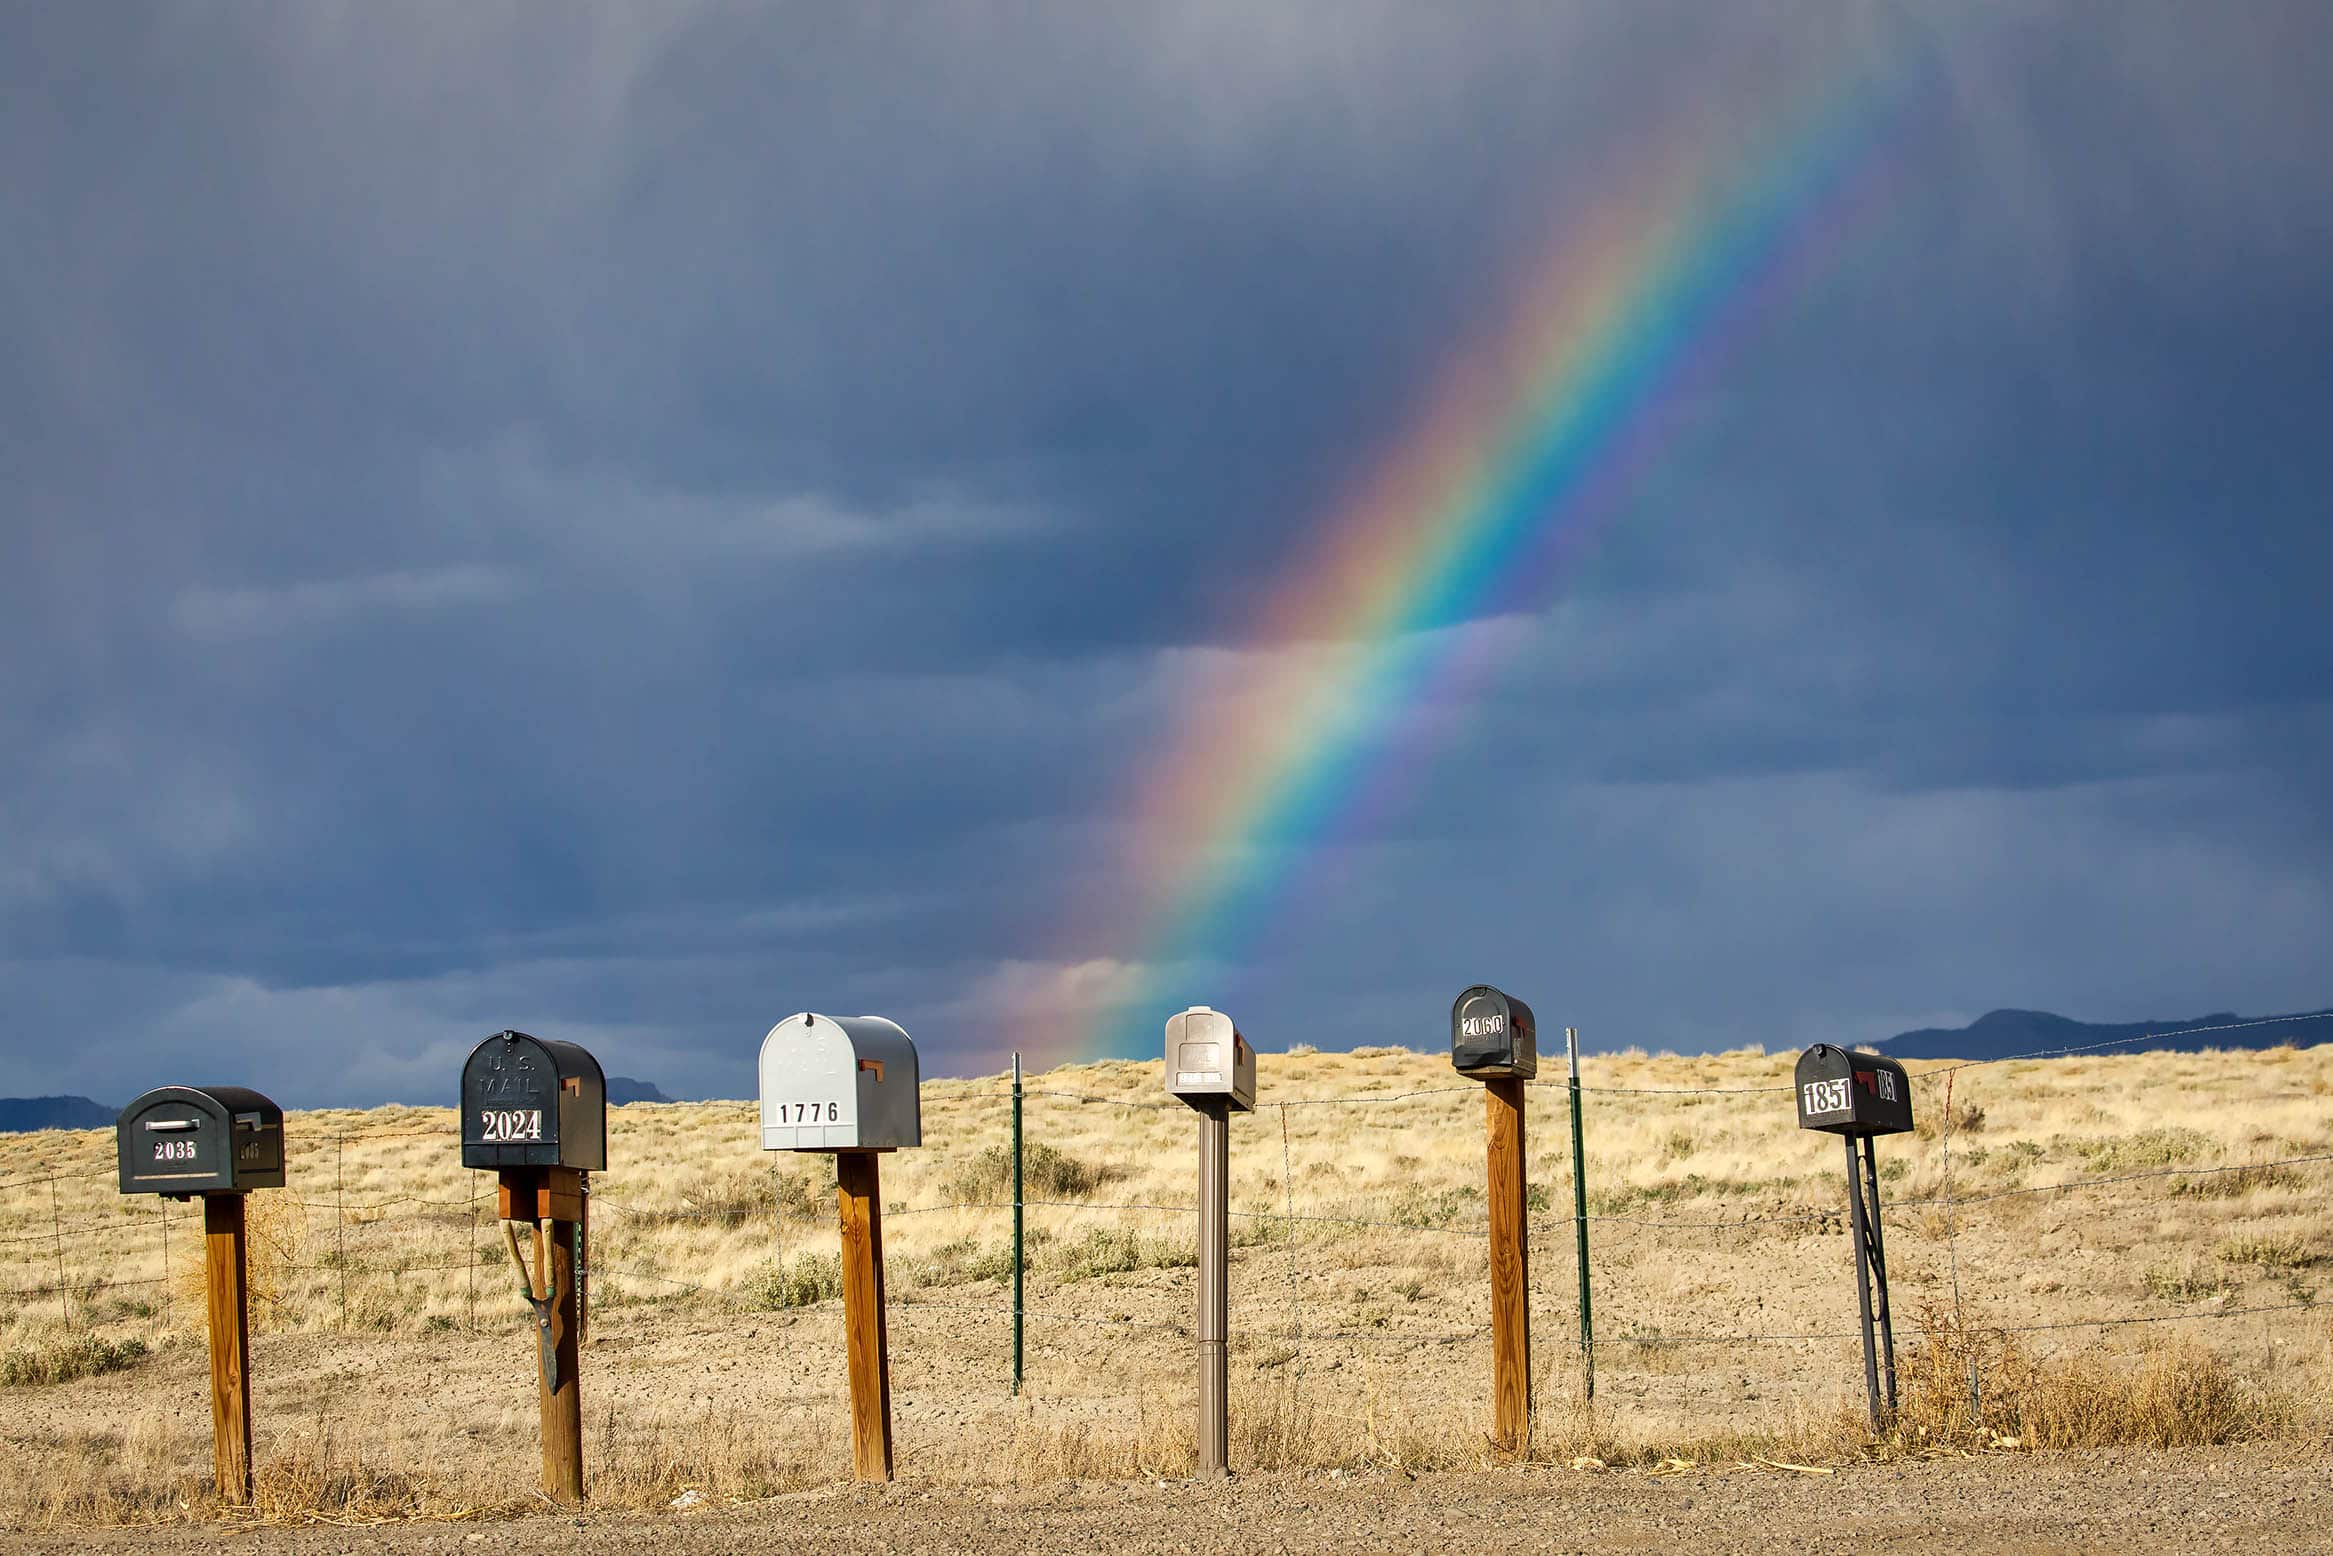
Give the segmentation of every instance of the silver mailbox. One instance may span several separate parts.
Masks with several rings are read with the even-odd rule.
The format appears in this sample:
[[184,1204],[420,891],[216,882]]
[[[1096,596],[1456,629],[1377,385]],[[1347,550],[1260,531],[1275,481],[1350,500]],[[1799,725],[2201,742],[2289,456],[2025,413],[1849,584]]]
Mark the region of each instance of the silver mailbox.
[[766,1034],[758,1057],[762,1147],[767,1150],[885,1150],[921,1146],[918,1060],[912,1040],[898,1024],[876,1016],[835,1017],[803,1012],[781,1021]]
[[1164,1052],[1166,1091],[1189,1102],[1224,1097],[1235,1111],[1253,1111],[1256,1091],[1255,1051],[1227,1015],[1204,1006],[1195,1006],[1170,1018],[1166,1024]]

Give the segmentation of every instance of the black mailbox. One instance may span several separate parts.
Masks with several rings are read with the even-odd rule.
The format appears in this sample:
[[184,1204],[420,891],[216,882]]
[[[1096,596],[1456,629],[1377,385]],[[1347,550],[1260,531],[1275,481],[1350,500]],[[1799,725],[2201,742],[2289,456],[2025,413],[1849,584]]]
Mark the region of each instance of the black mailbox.
[[1914,1129],[1908,1076],[1900,1062],[1884,1057],[1819,1043],[1802,1052],[1795,1071],[1799,1123],[1801,1128],[1862,1137],[1908,1132]]
[[518,1031],[504,1031],[481,1042],[464,1063],[461,1093],[462,1166],[475,1169],[555,1168],[600,1172],[606,1165],[605,1079],[598,1061],[585,1049],[572,1043],[540,1039]]
[[1451,1018],[1452,1061],[1458,1073],[1478,1077],[1533,1077],[1536,1073],[1536,1038],[1534,1017],[1528,1004],[1486,984],[1467,988],[1453,1003]]
[[167,1086],[148,1091],[131,1102],[117,1117],[119,1188],[122,1193],[152,1193],[184,1198],[195,1195],[230,1194],[285,1186],[283,1111],[267,1097],[248,1088]]

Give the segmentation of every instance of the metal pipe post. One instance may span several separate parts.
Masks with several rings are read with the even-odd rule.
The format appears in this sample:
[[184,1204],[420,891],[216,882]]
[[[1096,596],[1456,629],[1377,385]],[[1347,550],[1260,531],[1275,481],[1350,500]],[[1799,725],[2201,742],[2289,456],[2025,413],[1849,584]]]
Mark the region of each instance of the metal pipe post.
[[1017,1051],[1013,1058],[1012,1108],[1013,1267],[1013,1318],[1012,1391],[1016,1396],[1021,1389],[1024,1373],[1024,1298],[1025,1292],[1023,1130],[1023,1082],[1021,1056]]
[[1228,1103],[1222,1098],[1199,1103],[1198,1269],[1198,1466],[1201,1476],[1220,1478],[1228,1474],[1227,1353],[1228,1323]]
[[1567,1026],[1565,1032],[1569,1070],[1569,1100],[1571,1127],[1580,1342],[1584,1397],[1592,1402],[1594,1393],[1593,1333],[1587,1207],[1584,1177],[1584,1142],[1577,1028]]
[[1872,1300],[1868,1268],[1868,1236],[1856,1141],[1853,1135],[1842,1135],[1846,1156],[1851,1238],[1853,1245],[1868,1409],[1871,1427],[1875,1434],[1883,1429],[1874,1335]]
[[1880,1362],[1887,1408],[1892,1415],[1897,1406],[1897,1387],[1878,1175],[1874,1137],[1865,1136],[1862,1148],[1867,1207],[1866,1221],[1870,1264],[1876,1289],[1876,1312],[1880,1345]]

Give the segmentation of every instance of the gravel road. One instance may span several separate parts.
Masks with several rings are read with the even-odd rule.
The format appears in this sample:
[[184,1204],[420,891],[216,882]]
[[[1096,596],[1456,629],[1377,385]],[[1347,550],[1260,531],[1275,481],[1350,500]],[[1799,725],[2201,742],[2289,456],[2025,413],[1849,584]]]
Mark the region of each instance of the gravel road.
[[1305,1473],[1241,1476],[1226,1484],[1084,1482],[1006,1493],[916,1486],[810,1492],[748,1505],[656,1514],[593,1513],[464,1524],[420,1523],[359,1528],[222,1525],[0,1535],[0,1552],[302,1553],[425,1552],[446,1556],[528,1551],[678,1556],[739,1550],[845,1552],[1267,1552],[1849,1552],[1932,1550],[1977,1553],[2172,1550],[2176,1552],[2333,1552],[2333,1460],[2321,1446],[2283,1444],[2234,1449],[2117,1452],[1842,1466],[1821,1477],[1779,1470],[1690,1471],[1658,1477],[1637,1473],[1534,1469],[1451,1475]]

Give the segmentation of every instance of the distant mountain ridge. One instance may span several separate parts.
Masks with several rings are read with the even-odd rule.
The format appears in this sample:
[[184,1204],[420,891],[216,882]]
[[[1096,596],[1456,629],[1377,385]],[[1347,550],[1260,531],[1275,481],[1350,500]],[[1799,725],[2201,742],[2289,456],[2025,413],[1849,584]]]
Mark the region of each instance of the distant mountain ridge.
[[112,1127],[115,1122],[118,1110],[81,1096],[49,1096],[29,1098],[0,1098],[0,1133],[32,1131],[46,1129],[86,1129]]
[[2041,1051],[2111,1044],[2098,1050],[2103,1053],[2192,1052],[2214,1049],[2264,1049],[2288,1043],[2305,1046],[2333,1041],[2333,1011],[2321,1010],[2271,1018],[2248,1018],[2224,1011],[2183,1020],[2128,1023],[2087,1023],[2047,1012],[1998,1009],[1959,1029],[1922,1029],[1901,1033],[1872,1045],[1895,1058],[1992,1060]]
[[[119,1109],[80,1096],[53,1096],[26,1098],[0,1098],[0,1134],[53,1129],[80,1130],[114,1127]],[[611,1107],[632,1103],[668,1103],[674,1101],[651,1082],[630,1077],[609,1076],[606,1082],[606,1100]]]

